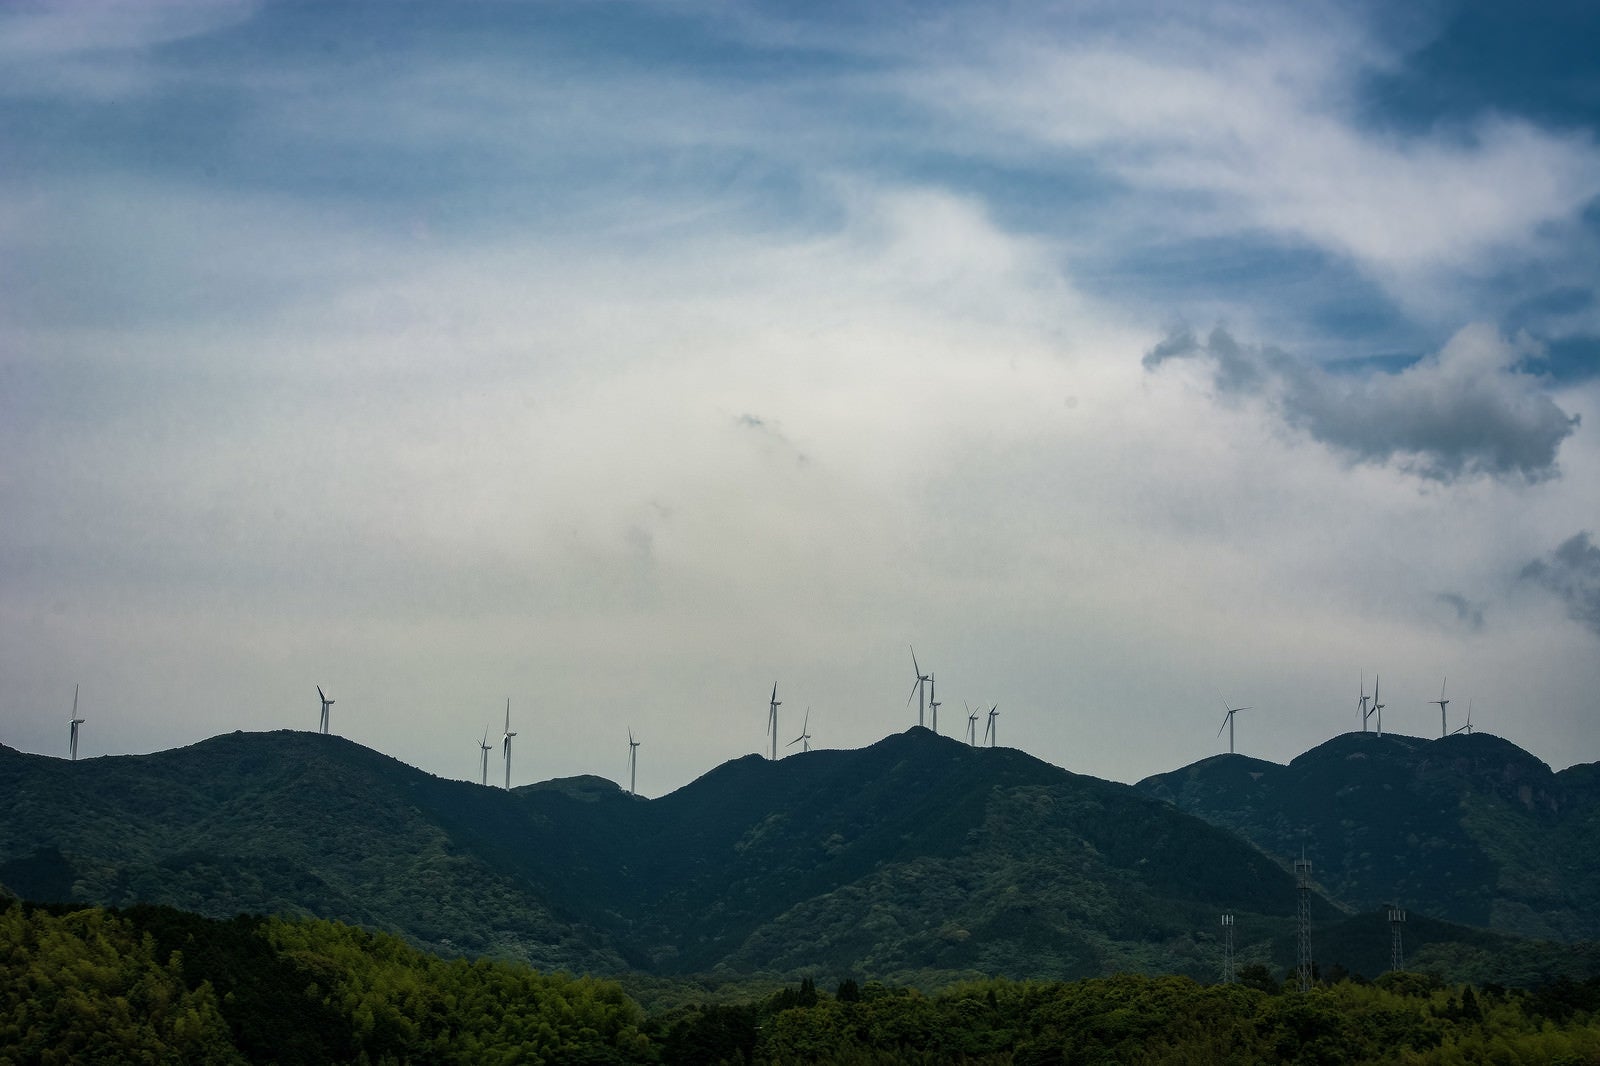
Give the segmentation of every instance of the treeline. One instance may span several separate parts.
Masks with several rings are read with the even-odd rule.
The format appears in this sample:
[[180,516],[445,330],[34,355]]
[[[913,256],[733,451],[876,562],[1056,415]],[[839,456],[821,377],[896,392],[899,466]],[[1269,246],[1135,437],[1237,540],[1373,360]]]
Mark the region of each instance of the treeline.
[[1338,980],[1307,994],[1284,993],[1274,981],[1204,986],[1186,978],[1126,976],[1064,983],[993,981],[955,986],[936,995],[846,980],[828,992],[809,982],[749,1001],[681,1006],[648,1015],[613,982],[545,975],[512,963],[439,959],[394,938],[333,923],[243,916],[218,922],[168,908],[140,907],[122,911],[36,907],[11,901],[0,905],[0,1063],[532,1063],[797,1064],[956,1063],[973,1064],[1249,1062],[1600,1063],[1600,980],[1554,982],[1532,990],[1443,985],[1419,973],[1392,974],[1371,983]]

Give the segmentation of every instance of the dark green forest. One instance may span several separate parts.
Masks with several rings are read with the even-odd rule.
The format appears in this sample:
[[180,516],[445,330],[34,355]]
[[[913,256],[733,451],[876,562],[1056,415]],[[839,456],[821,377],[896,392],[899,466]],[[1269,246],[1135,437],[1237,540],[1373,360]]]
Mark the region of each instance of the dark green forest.
[[1559,979],[1530,988],[1448,985],[1417,971],[1323,981],[1309,993],[1286,992],[1279,975],[1258,964],[1244,967],[1238,984],[1202,984],[1186,977],[1114,976],[1067,982],[990,980],[957,984],[932,993],[844,977],[822,989],[810,980],[768,992],[654,986],[648,1010],[614,981],[541,974],[519,963],[439,958],[393,937],[329,921],[242,916],[220,921],[165,907],[76,908],[5,901],[0,910],[0,1064],[23,1063],[786,1063],[965,1063],[969,1064],[1295,1062],[1316,1063],[1600,1063],[1600,979]]
[[1182,974],[1204,982],[1217,973],[1219,912],[1237,916],[1239,961],[1281,969],[1294,961],[1296,891],[1288,860],[1303,848],[1315,863],[1311,921],[1319,961],[1371,976],[1388,968],[1389,944],[1381,903],[1399,897],[1410,912],[1406,956],[1446,980],[1522,984],[1542,976],[1600,974],[1600,789],[1583,766],[1557,773],[1516,747],[1483,734],[1432,741],[1356,734],[1327,742],[1285,767],[1225,755],[1135,788],[1068,772],[1011,749],[976,749],[916,727],[858,751],[814,751],[775,761],[752,756],[723,764],[673,794],[646,801],[593,777],[504,790],[437,778],[338,737],[307,733],[227,734],[172,752],[71,762],[0,749],[0,884],[28,900],[118,907],[154,902],[221,919],[240,912],[323,918],[392,933],[438,956],[512,958],[537,969],[637,979],[829,980],[850,972],[924,990],[987,977],[1063,981],[1125,973]]

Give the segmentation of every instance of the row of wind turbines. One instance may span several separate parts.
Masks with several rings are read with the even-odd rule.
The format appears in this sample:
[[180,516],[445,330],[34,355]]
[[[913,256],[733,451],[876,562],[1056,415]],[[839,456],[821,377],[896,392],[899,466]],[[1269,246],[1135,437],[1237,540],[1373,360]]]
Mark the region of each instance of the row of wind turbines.
[[[938,735],[938,709],[942,704],[936,697],[936,682],[933,673],[923,674],[912,646],[908,645],[913,663],[915,681],[906,702],[907,708],[914,697],[918,703],[918,726],[930,726],[929,715],[931,711],[931,730]],[[770,759],[777,760],[779,740],[778,709],[783,703],[777,697],[778,684],[775,680],[769,700],[767,734],[770,738]],[[997,742],[998,704],[993,704],[987,714],[987,722],[982,741],[992,748]],[[970,746],[979,746],[976,727],[980,714],[963,701],[968,711],[966,736]],[[787,748],[801,743],[803,752],[808,751],[812,736],[809,732],[809,706],[804,717],[800,735],[786,743]]]
[[[1359,697],[1357,703],[1363,733],[1370,732],[1369,724],[1375,718],[1375,731],[1377,736],[1383,736],[1382,711],[1387,705],[1380,701],[1380,676],[1375,673],[1373,693],[1369,696],[1365,690],[1364,672],[1360,676]],[[1472,703],[1470,699],[1465,722],[1452,730],[1448,725],[1447,707],[1453,701],[1446,696],[1447,680],[1446,676],[1442,681],[1440,698],[1425,703],[1439,706],[1441,714],[1441,738],[1474,732],[1471,715]],[[1218,737],[1226,728],[1229,738],[1229,754],[1235,753],[1234,716],[1241,711],[1252,710],[1250,706],[1232,707],[1226,699],[1219,696],[1226,712],[1218,731]]]
[[[943,704],[936,698],[936,681],[933,672],[923,673],[913,647],[909,646],[915,679],[905,705],[917,699],[917,725],[930,725],[933,732],[938,734],[938,708]],[[1374,727],[1377,735],[1383,735],[1382,711],[1388,706],[1380,698],[1381,677],[1375,674],[1372,695],[1365,693],[1365,672],[1361,673],[1357,705],[1363,734]],[[1449,728],[1447,678],[1442,681],[1440,698],[1426,702],[1441,709],[1441,737],[1474,733],[1471,699],[1464,723],[1453,729]],[[779,759],[779,746],[778,685],[775,680],[769,697],[767,734],[770,738],[770,759]],[[77,760],[81,726],[87,720],[79,716],[79,685],[75,685],[69,728],[69,755],[72,762]],[[519,734],[510,729],[510,700],[508,696],[501,742],[505,787],[510,788],[512,739]],[[1228,754],[1235,754],[1235,716],[1251,706],[1233,706],[1219,695],[1225,713],[1216,735],[1226,730],[1229,738]],[[638,747],[643,743],[635,738],[630,727],[628,734],[629,795],[636,795]],[[317,689],[320,702],[319,733],[330,733],[331,709],[335,703],[318,684]],[[981,743],[993,748],[997,744],[998,703],[989,709]],[[981,746],[976,730],[982,707],[975,711],[964,701],[967,711],[966,742],[973,747]],[[490,746],[487,727],[479,741],[480,783],[487,785]],[[801,745],[801,752],[807,752],[813,736],[809,731],[809,706],[799,735],[786,743],[785,748]]]

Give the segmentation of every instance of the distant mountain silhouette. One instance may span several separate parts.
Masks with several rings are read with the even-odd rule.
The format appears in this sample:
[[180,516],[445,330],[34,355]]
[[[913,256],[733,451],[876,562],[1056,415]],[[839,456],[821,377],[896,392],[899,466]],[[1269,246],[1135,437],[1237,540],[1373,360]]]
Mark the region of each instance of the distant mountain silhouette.
[[1532,937],[1567,940],[1600,938],[1600,764],[1586,764],[1553,774],[1549,766],[1510,742],[1483,732],[1433,739],[1356,732],[1338,736],[1283,765],[1232,755],[1217,756],[1137,783],[1142,792],[1241,835],[1284,862],[1303,852],[1312,860],[1318,883],[1335,899],[1363,911],[1390,901],[1452,921]]
[[[1127,786],[1069,773],[1013,749],[978,749],[917,727],[859,751],[816,750],[774,762],[753,755],[724,764],[668,796],[646,802],[597,777],[580,777],[505,790],[438,778],[338,737],[300,732],[232,734],[157,755],[65,761],[0,749],[0,881],[21,896],[119,905],[156,901],[215,916],[251,911],[308,914],[390,930],[437,951],[518,957],[542,968],[601,973],[846,975],[928,983],[971,974],[1066,978],[1120,971],[1179,972],[1209,979],[1218,969],[1215,927],[1223,909],[1238,915],[1239,958],[1282,969],[1292,959],[1296,889],[1283,864],[1234,835]],[[1197,771],[1201,795],[1222,795],[1294,769],[1232,758]],[[1327,930],[1352,920],[1318,895],[1314,915]],[[1437,941],[1460,939],[1441,923],[1429,935]]]

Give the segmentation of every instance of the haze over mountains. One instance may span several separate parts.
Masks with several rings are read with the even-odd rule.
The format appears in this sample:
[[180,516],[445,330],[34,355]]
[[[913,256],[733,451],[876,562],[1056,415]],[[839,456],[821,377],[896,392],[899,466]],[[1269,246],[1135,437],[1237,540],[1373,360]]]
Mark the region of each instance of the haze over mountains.
[[[969,974],[1070,978],[1130,969],[1215,976],[1217,914],[1237,914],[1241,960],[1281,966],[1290,943],[1296,891],[1280,857],[1304,842],[1325,891],[1314,903],[1325,959],[1376,973],[1387,964],[1387,930],[1362,912],[1398,890],[1416,915],[1414,951],[1429,940],[1482,950],[1494,937],[1426,922],[1427,915],[1541,936],[1592,937],[1598,825],[1594,766],[1554,773],[1520,749],[1484,734],[1437,743],[1398,737],[1339,737],[1283,767],[1238,756],[1217,757],[1131,787],[1073,774],[1012,749],[975,749],[916,727],[863,749],[732,760],[664,798],[639,800],[599,777],[570,778],[507,791],[437,778],[338,737],[298,732],[231,734],[160,754],[69,762],[0,749],[0,882],[24,897],[103,903],[162,902],[217,916],[243,911],[305,913],[396,931],[434,951],[519,957],[543,968],[603,973],[844,975],[928,982]],[[1542,865],[1517,867],[1518,848],[1546,856]]]

